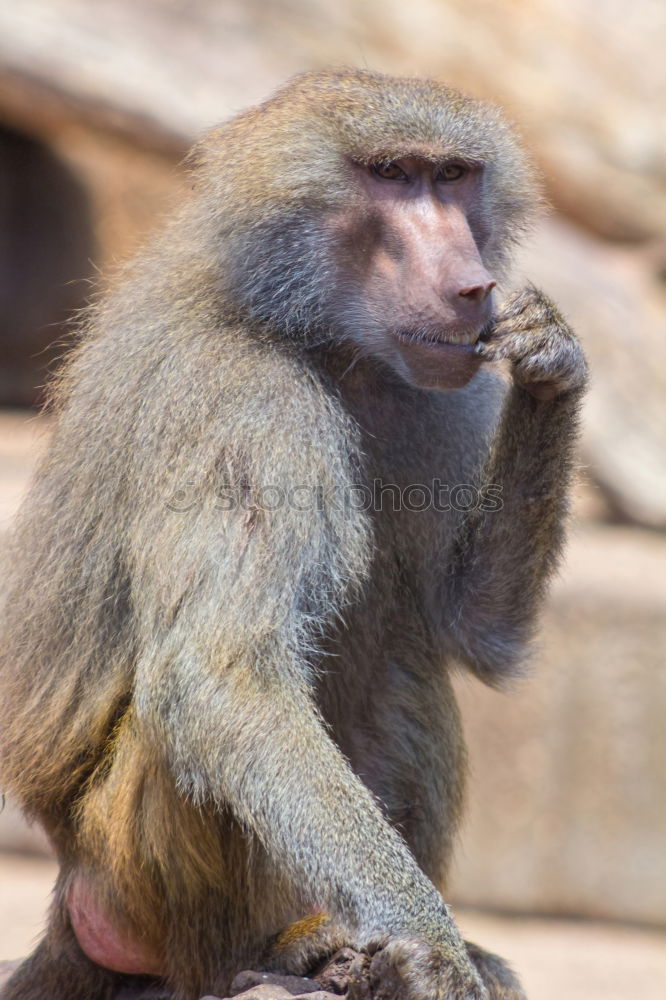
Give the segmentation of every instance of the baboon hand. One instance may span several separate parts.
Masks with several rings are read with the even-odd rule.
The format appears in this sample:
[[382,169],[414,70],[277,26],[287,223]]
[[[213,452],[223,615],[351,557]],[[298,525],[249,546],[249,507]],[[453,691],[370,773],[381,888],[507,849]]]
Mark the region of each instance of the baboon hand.
[[477,350],[484,360],[509,359],[514,382],[539,400],[551,400],[565,394],[582,392],[587,382],[587,363],[580,343],[555,306],[540,290],[531,285],[509,298],[500,308],[489,331],[482,335],[477,345]]
[[362,988],[354,990],[354,976],[350,985],[350,997],[354,1000],[435,1000],[489,1000],[489,995],[476,968],[468,956],[464,943],[459,939],[433,947],[416,938],[400,936],[368,946],[368,967],[362,980],[356,979]]

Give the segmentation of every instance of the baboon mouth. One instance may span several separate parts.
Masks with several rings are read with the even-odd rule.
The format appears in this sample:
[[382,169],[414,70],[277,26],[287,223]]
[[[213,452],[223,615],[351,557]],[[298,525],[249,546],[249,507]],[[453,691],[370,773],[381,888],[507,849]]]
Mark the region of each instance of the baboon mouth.
[[407,328],[400,328],[395,331],[395,337],[401,344],[411,347],[420,347],[431,348],[435,350],[461,350],[463,354],[473,352],[479,342],[484,340],[492,330],[493,322],[492,316],[480,325],[456,325],[444,326],[440,329],[420,330],[411,330]]
[[481,331],[475,331],[472,339],[463,340],[448,338],[444,336],[427,336],[409,331],[399,330],[396,335],[397,339],[403,344],[412,347],[430,348],[444,351],[451,350],[464,353],[473,353],[481,335]]
[[482,359],[477,349],[481,332],[479,328],[465,331],[468,342],[462,342],[457,338],[463,337],[463,331],[459,328],[454,331],[443,331],[427,335],[406,330],[396,331],[395,338],[396,344],[411,381],[424,388],[452,389],[464,387],[475,374],[480,366]]

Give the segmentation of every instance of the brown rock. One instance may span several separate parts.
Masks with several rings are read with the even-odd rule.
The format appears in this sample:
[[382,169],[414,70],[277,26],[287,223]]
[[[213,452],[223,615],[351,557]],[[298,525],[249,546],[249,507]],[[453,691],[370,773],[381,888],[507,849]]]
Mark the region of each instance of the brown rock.
[[[264,981],[236,995],[243,998],[243,1000],[288,1000],[297,995],[303,996],[307,994],[294,994],[288,989],[276,982]],[[286,977],[275,976],[274,978],[279,980]],[[313,992],[306,995],[314,996]],[[259,978],[263,974],[256,974]]]
[[290,995],[295,996],[320,991],[320,984],[312,979],[290,975],[284,975],[268,972],[259,972],[246,970],[237,974],[232,982],[229,996],[234,997],[240,994],[245,994],[253,988],[266,985],[277,986],[287,991]]

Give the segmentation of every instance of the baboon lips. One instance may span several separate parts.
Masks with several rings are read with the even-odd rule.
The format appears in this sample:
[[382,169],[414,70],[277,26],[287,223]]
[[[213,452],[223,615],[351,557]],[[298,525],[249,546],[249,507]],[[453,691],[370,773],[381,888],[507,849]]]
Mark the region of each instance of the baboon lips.
[[482,362],[482,357],[475,351],[476,343],[468,344],[454,343],[442,340],[420,341],[403,334],[396,338],[402,358],[413,373],[417,375],[425,386],[431,380],[433,388],[452,389],[464,387],[477,372]]

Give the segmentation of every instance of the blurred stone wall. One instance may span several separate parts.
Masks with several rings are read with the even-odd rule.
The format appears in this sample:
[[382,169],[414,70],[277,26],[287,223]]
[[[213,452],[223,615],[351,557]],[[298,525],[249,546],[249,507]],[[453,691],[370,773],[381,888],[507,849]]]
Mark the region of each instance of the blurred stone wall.
[[505,693],[490,692],[468,678],[459,678],[458,687],[470,746],[469,809],[461,835],[452,884],[453,897],[460,902],[510,911],[581,916],[666,924],[666,670],[666,538],[630,529],[579,522],[574,529],[564,570],[552,590],[535,656],[533,675]]

